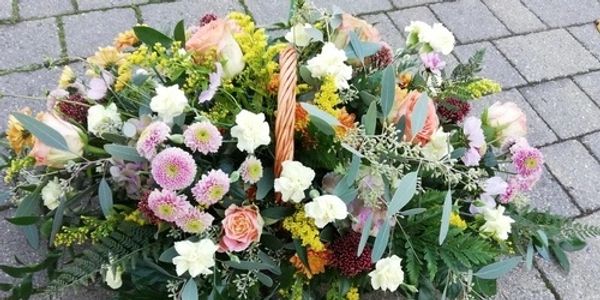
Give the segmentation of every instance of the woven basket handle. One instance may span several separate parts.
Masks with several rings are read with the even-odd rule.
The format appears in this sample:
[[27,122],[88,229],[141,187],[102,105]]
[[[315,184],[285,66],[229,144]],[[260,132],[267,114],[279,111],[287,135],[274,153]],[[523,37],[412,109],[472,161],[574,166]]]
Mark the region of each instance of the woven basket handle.
[[282,170],[282,163],[287,160],[292,160],[294,155],[294,132],[295,116],[296,94],[297,72],[297,51],[290,45],[281,51],[279,60],[280,66],[279,82],[275,128],[275,161],[274,168],[275,178],[279,177]]

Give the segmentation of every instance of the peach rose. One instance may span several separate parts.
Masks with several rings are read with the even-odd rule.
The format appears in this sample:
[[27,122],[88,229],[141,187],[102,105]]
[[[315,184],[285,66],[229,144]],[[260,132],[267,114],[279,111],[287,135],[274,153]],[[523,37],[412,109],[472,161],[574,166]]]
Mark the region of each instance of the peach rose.
[[53,167],[56,168],[62,168],[68,161],[78,159],[83,153],[84,143],[81,136],[81,131],[75,126],[70,123],[65,121],[53,113],[46,112],[38,114],[37,119],[46,125],[52,128],[62,135],[67,144],[69,151],[64,151],[49,147],[36,138],[32,149],[29,155],[35,158],[36,162],[36,165]]
[[342,21],[340,25],[337,29],[337,33],[334,39],[334,43],[338,49],[344,49],[347,45],[349,41],[349,34],[351,31],[355,31],[361,41],[370,42],[379,42],[381,39],[378,30],[373,26],[364,20],[355,17],[347,13],[342,13]]
[[404,137],[406,140],[415,142],[423,146],[428,143],[439,126],[439,121],[434,102],[430,99],[428,99],[428,107],[427,116],[423,127],[413,138],[412,129],[412,114],[418,101],[421,97],[421,93],[417,91],[411,91],[403,100],[393,120],[394,124],[398,122],[402,116],[405,116],[406,122]]
[[396,123],[399,121],[400,117],[398,114],[400,108],[402,104],[406,98],[408,91],[407,89],[404,89],[399,86],[395,86],[395,93],[394,102],[391,110],[389,114],[388,115],[388,122]]
[[245,65],[243,58],[243,54],[240,47],[232,35],[239,31],[237,24],[233,21],[225,19],[217,19],[199,28],[186,43],[186,49],[189,51],[194,51],[201,54],[206,54],[211,50],[216,50],[219,59],[222,60],[224,77],[231,78],[241,72]]
[[259,241],[260,239],[264,222],[259,213],[258,208],[254,205],[242,207],[233,204],[225,210],[225,216],[222,223],[224,234],[220,242],[220,248],[224,251],[242,251],[248,248],[251,243]]

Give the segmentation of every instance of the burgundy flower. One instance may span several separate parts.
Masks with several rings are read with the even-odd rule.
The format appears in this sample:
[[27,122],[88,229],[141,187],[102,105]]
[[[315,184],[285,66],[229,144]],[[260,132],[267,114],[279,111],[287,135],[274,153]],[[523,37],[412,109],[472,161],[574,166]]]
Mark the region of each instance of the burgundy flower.
[[374,66],[379,69],[383,69],[389,65],[393,62],[393,56],[394,56],[392,48],[386,43],[382,41],[379,51],[371,57]]
[[357,256],[357,252],[360,239],[360,233],[350,231],[339,238],[332,243],[329,248],[333,252],[331,265],[340,271],[344,276],[353,277],[362,272],[370,270],[372,268],[371,253],[371,247],[367,244],[360,256]]
[[59,101],[57,104],[58,111],[63,115],[65,120],[73,121],[85,126],[87,119],[88,104],[82,95],[78,94],[71,94],[67,99],[67,101]]
[[207,13],[209,14],[205,14],[202,18],[201,16],[200,22],[200,26],[203,26],[210,23],[211,22],[215,20],[217,20],[217,16],[211,13]]
[[461,122],[469,113],[471,109],[471,104],[465,101],[453,98],[449,98],[444,101],[438,103],[437,111],[440,116],[443,123],[453,123],[455,124]]
[[138,205],[138,209],[148,221],[153,224],[159,224],[161,221],[153,212],[149,207],[148,204],[148,200],[150,193],[150,191],[143,191],[139,200]]

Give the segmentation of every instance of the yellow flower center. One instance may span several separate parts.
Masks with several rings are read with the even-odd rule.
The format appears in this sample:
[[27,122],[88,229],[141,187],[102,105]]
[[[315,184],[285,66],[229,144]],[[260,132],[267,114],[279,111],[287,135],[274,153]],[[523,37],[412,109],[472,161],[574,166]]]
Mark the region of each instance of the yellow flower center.
[[538,166],[538,161],[534,158],[530,157],[525,159],[525,164],[526,168],[531,169],[536,169]]
[[166,168],[166,172],[167,176],[172,178],[173,177],[177,176],[179,171],[179,167],[175,164],[169,164]]
[[197,140],[201,142],[208,142],[210,135],[206,129],[202,128],[202,129],[197,130],[195,135]]
[[167,204],[161,204],[158,209],[160,215],[167,216],[171,216],[174,212],[173,207]]

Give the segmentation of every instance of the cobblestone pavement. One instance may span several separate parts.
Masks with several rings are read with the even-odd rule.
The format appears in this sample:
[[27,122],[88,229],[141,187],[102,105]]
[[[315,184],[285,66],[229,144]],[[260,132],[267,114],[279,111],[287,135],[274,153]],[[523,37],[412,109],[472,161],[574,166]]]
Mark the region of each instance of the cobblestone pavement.
[[[542,208],[575,217],[583,222],[600,225],[600,88],[600,35],[593,23],[600,15],[600,0],[461,0],[451,1],[429,0],[315,0],[316,5],[327,7],[334,5],[375,22],[385,38],[398,48],[404,42],[403,29],[411,20],[444,23],[456,36],[458,45],[454,57],[449,58],[451,64],[467,59],[476,49],[487,48],[483,74],[502,83],[505,91],[481,101],[488,104],[496,100],[515,101],[527,112],[532,142],[540,146],[546,157],[546,173],[536,191],[531,194],[534,204]],[[283,20],[287,16],[288,0],[195,0],[161,1],[139,0],[0,0],[0,95],[0,124],[4,127],[8,113],[21,106],[43,107],[43,101],[29,98],[40,97],[55,84],[62,65],[70,64],[77,70],[82,69],[77,57],[89,55],[99,46],[110,44],[116,33],[142,22],[165,30],[183,17],[189,24],[208,11],[223,14],[231,10],[245,10],[253,15],[261,25]],[[600,270],[600,240],[594,240],[584,251],[571,255],[572,270],[568,277],[553,266],[539,261],[530,273],[518,269],[501,281],[500,299],[600,299],[600,286],[596,282]],[[2,244],[0,263],[12,262],[16,253],[23,259],[34,260],[38,255],[30,252],[15,228],[3,220],[14,212],[6,206],[1,212],[0,237]],[[110,298],[106,293],[93,294],[88,290],[78,290],[66,295],[61,299]],[[0,281],[9,280],[0,273]]]

